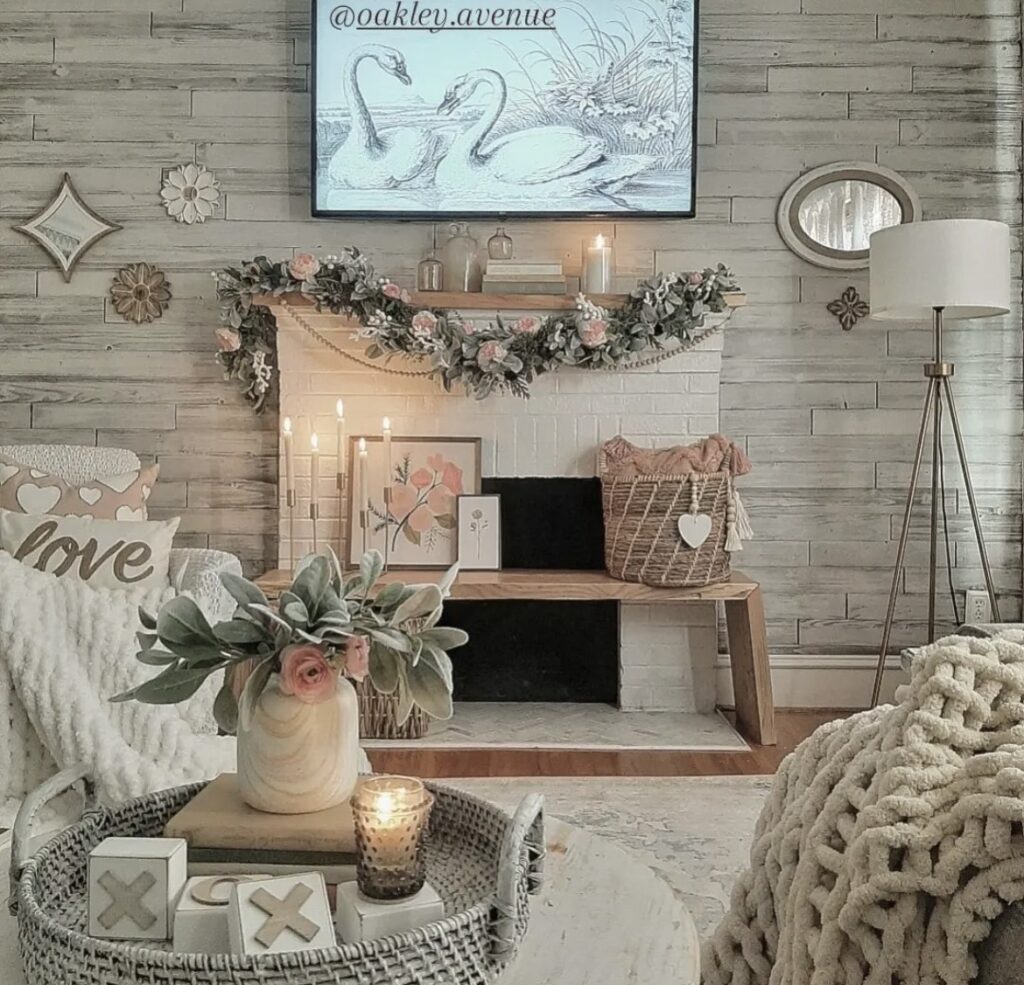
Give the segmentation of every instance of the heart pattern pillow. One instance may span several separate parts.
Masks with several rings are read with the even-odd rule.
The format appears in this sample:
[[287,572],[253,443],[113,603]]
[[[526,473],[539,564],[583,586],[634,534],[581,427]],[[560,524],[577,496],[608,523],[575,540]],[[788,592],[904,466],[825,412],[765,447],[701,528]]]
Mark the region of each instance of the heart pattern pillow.
[[134,521],[128,522],[47,515],[28,515],[0,509],[0,548],[28,566],[63,577],[87,583],[90,587],[122,590],[163,588],[169,585],[168,571],[172,542],[181,518],[164,521]]
[[154,465],[118,475],[99,477],[81,485],[72,484],[59,476],[24,465],[4,456],[0,456],[0,509],[23,514],[69,516],[97,519],[147,520],[146,504],[159,473],[159,465]]

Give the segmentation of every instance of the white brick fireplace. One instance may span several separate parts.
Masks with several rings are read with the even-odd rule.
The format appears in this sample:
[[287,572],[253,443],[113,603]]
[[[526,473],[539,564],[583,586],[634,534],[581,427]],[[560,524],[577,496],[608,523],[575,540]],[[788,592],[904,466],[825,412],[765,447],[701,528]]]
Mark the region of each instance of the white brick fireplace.
[[[718,430],[722,334],[710,337],[693,350],[649,367],[616,372],[565,370],[543,376],[534,383],[530,400],[500,395],[480,402],[459,392],[445,393],[437,382],[367,369],[322,346],[291,319],[278,315],[281,412],[294,420],[299,508],[296,512],[297,557],[311,548],[312,532],[308,517],[310,432],[315,429],[322,438],[320,538],[337,546],[339,515],[333,460],[336,400],[343,397],[348,434],[379,434],[382,416],[389,415],[396,436],[428,435],[481,436],[484,477],[594,477],[600,443],[619,433],[640,445],[662,445],[695,440]],[[711,711],[715,703],[716,612],[714,603],[680,606],[623,605],[620,616],[620,706],[625,710]],[[359,356],[364,348],[336,318],[303,307],[299,314],[333,343]],[[282,457],[280,565],[287,568],[287,510],[285,506]],[[494,312],[465,311],[465,317],[485,322]],[[389,369],[408,369],[416,364],[393,359]]]

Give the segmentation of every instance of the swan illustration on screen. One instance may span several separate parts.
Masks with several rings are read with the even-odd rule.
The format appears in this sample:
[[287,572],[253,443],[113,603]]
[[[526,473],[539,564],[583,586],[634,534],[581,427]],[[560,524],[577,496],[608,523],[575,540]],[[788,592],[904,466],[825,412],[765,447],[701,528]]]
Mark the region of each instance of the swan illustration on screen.
[[489,102],[479,118],[455,138],[436,170],[435,185],[445,193],[471,190],[474,196],[496,195],[514,198],[527,194],[567,198],[592,192],[614,198],[614,192],[656,162],[652,156],[609,154],[603,139],[570,126],[536,126],[512,132],[488,141],[488,137],[500,120],[508,99],[508,89],[504,78],[499,72],[489,69],[477,69],[453,80],[438,108],[438,114],[448,115],[471,99],[481,85],[490,89]]
[[344,91],[351,118],[351,125],[347,137],[334,153],[328,166],[329,176],[335,184],[366,189],[396,188],[429,174],[434,166],[441,143],[440,137],[425,127],[399,126],[377,130],[359,84],[358,71],[361,63],[368,58],[407,87],[413,85],[403,55],[395,48],[374,44],[357,47],[350,55],[344,68]]

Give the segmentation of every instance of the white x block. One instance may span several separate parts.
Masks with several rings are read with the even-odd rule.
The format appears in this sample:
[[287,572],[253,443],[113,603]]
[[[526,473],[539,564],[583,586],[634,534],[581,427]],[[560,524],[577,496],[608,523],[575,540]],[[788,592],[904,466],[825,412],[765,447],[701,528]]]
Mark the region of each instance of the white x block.
[[173,950],[180,953],[218,954],[231,952],[228,925],[228,910],[231,897],[238,883],[270,879],[270,875],[240,874],[219,874],[193,877],[186,883],[175,912],[173,931]]
[[402,933],[444,918],[444,905],[437,892],[428,883],[412,897],[394,901],[375,901],[361,895],[355,882],[338,885],[335,916],[338,935],[342,942],[351,943]]
[[336,942],[333,919],[323,876],[318,871],[239,884],[232,895],[228,910],[229,935],[232,953],[247,955],[297,951],[335,946]]
[[187,843],[182,839],[140,838],[107,838],[90,852],[88,867],[88,886],[89,934],[95,937],[119,940],[168,940],[172,937],[174,909],[187,878]]

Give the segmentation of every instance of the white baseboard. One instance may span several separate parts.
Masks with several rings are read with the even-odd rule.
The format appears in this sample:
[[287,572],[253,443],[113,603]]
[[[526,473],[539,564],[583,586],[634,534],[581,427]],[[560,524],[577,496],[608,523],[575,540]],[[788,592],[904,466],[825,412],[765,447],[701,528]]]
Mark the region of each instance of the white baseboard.
[[[870,700],[877,657],[869,654],[850,655],[777,654],[770,657],[770,663],[775,706],[779,708],[831,708],[858,709],[867,707]],[[715,665],[717,702],[720,707],[733,708],[733,691],[728,654],[719,654]],[[907,682],[908,676],[900,667],[898,655],[889,655],[880,698],[883,703],[892,701],[896,685]]]

